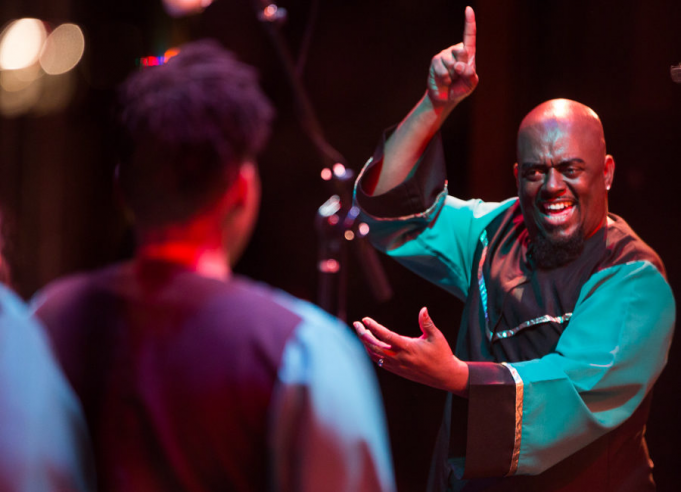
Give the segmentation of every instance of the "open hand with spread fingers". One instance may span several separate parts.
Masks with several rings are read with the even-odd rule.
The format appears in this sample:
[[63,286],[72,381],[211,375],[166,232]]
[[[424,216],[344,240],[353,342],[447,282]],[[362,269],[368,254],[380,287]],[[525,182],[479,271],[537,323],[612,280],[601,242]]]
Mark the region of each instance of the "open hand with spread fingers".
[[479,80],[476,70],[476,23],[474,11],[471,7],[466,7],[463,41],[442,51],[433,57],[429,71],[427,86],[427,93],[432,102],[433,106],[454,106],[473,92],[477,85]]
[[363,318],[362,322],[354,322],[353,325],[372,360],[381,367],[407,379],[451,392],[460,396],[466,396],[468,389],[468,367],[466,363],[455,357],[445,337],[435,326],[425,307],[419,312],[419,320],[422,336],[415,338],[401,336],[370,318]]

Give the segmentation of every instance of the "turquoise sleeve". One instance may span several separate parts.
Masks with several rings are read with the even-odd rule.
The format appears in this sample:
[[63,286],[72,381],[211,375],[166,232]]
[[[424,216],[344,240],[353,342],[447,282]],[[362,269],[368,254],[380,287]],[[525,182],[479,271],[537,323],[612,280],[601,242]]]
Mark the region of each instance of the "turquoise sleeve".
[[375,247],[392,257],[411,270],[461,299],[467,296],[473,269],[473,259],[480,235],[494,218],[514,204],[517,199],[510,199],[500,203],[486,202],[476,199],[466,201],[447,195],[446,185],[432,205],[421,213],[401,217],[389,218],[377,217],[363,211],[362,220],[370,226],[370,240]]
[[517,474],[537,474],[592,442],[630,417],[650,390],[666,363],[675,319],[675,305],[671,288],[661,274],[649,262],[634,262],[612,267],[594,274],[582,289],[571,319],[554,352],[539,359],[506,365],[515,376],[518,410],[516,426]]
[[61,371],[49,347],[49,342],[39,321],[31,316],[23,303],[15,294],[0,285],[0,393],[3,402],[0,406],[0,481],[3,491],[28,491],[45,492],[64,490],[83,492],[95,490],[94,463],[86,424],[79,401]]
[[364,350],[349,328],[315,307],[301,301],[291,300],[288,305],[304,318],[285,347],[270,411],[271,433],[271,459],[274,469],[274,490],[281,492],[395,492],[395,483],[386,424],[379,388],[374,371]]
[[429,143],[410,174],[402,183],[380,195],[371,195],[369,191],[383,165],[383,150],[387,134],[373,156],[367,163],[356,180],[354,195],[355,204],[362,211],[362,220],[370,226],[369,238],[376,248],[391,256],[416,273],[462,299],[466,297],[469,286],[473,259],[480,235],[494,218],[515,203],[517,199],[511,199],[501,203],[487,203],[480,200],[463,200],[448,196],[444,153],[438,133]]

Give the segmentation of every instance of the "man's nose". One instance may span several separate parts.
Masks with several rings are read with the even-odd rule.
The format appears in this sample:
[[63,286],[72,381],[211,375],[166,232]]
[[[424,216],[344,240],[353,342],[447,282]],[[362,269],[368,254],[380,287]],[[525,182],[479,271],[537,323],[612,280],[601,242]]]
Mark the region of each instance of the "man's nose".
[[565,190],[565,183],[562,175],[559,171],[552,167],[547,171],[543,187],[546,193],[551,194],[556,194],[560,193]]

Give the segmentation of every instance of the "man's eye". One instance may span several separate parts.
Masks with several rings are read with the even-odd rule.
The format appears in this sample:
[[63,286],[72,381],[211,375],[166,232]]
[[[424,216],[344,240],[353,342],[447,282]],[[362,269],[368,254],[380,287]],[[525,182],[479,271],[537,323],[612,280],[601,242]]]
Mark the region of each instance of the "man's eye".
[[575,176],[579,174],[579,169],[574,167],[568,167],[563,170],[563,174],[570,177]]
[[528,169],[524,171],[523,176],[525,179],[532,180],[539,180],[543,178],[543,174],[544,174],[541,170],[537,169]]

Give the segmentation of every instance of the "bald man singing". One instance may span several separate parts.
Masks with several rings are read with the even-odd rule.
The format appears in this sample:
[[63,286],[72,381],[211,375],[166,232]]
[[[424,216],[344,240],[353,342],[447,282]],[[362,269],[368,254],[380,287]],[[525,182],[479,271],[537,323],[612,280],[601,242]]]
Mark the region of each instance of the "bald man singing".
[[503,491],[643,491],[656,490],[644,436],[652,388],[666,362],[676,314],[674,300],[661,260],[620,217],[608,212],[608,194],[613,182],[615,160],[607,152],[602,125],[595,111],[577,102],[563,99],[550,100],[533,109],[520,123],[514,172],[519,197],[496,203],[448,197],[442,152],[437,132],[448,115],[478,84],[475,59],[476,24],[473,10],[468,7],[463,42],[442,51],[432,59],[425,95],[374,155],[360,175],[356,188],[356,199],[370,225],[372,241],[381,250],[466,302],[456,341],[448,339],[432,322],[425,307],[419,314],[422,337],[406,338],[367,317],[354,325],[372,359],[385,370],[448,392],[444,418],[434,454],[428,490]]

